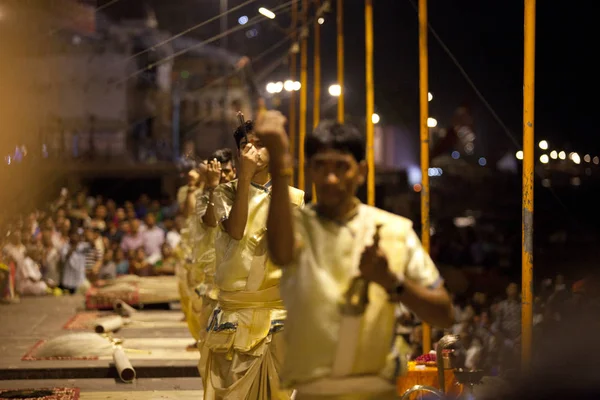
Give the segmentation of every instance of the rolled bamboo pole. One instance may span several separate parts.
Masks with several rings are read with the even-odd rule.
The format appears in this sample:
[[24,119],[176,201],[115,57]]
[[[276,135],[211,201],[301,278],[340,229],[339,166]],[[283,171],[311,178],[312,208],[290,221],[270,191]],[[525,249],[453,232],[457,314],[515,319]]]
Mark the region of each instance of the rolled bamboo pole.
[[106,333],[115,331],[119,329],[123,326],[124,322],[123,318],[120,316],[111,316],[103,318],[97,320],[94,328],[95,332],[100,334],[102,333]]
[[121,347],[116,347],[113,352],[113,360],[118,373],[121,380],[126,383],[131,383],[136,377],[136,373],[128,358],[125,353]]

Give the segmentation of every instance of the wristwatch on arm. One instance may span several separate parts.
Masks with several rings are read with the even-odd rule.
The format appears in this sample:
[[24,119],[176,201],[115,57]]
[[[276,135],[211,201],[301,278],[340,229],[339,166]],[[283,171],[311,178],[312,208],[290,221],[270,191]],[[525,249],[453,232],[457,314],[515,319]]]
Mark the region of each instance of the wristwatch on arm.
[[389,301],[392,302],[398,302],[400,297],[404,291],[404,278],[402,277],[398,277],[397,275],[395,284],[386,290],[389,297]]

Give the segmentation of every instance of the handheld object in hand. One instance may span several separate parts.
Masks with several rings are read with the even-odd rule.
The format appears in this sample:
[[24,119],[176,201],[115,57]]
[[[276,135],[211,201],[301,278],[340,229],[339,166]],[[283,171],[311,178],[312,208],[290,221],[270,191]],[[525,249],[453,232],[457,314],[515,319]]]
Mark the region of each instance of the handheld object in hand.
[[243,113],[240,111],[238,111],[237,115],[240,125],[241,128],[243,132],[245,141],[248,142],[247,132],[246,127],[246,122]]

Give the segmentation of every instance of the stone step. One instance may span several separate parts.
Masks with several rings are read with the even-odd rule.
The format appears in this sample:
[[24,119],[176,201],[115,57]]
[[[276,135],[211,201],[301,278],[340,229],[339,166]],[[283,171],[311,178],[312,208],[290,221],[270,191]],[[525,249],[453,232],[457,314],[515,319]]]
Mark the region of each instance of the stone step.
[[0,380],[0,390],[13,390],[36,389],[52,388],[56,387],[63,388],[79,388],[82,393],[94,393],[99,392],[103,393],[126,392],[139,392],[146,393],[150,392],[159,393],[177,391],[198,393],[202,391],[202,384],[200,379],[196,377],[190,377],[188,378],[146,378],[136,379],[133,383],[126,384],[114,379],[56,379],[34,380]]
[[[118,379],[118,374],[112,362],[92,362],[88,361],[82,362],[56,361],[41,361],[22,363],[17,367],[10,368],[0,368],[0,380],[43,379],[84,379],[88,378],[99,379],[107,378],[114,379]],[[156,378],[199,377],[196,362],[182,361],[163,362],[159,363],[142,361],[133,364],[136,374],[138,378]]]

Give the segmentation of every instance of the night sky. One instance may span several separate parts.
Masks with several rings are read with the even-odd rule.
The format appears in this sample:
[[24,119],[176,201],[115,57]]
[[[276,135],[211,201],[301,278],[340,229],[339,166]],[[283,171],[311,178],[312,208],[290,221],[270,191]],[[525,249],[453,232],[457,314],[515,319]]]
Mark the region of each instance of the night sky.
[[[595,87],[592,72],[595,57],[591,0],[577,0],[573,2],[538,1],[537,12],[536,100],[536,139],[548,139],[552,148],[599,154],[600,145],[594,121]],[[520,143],[522,136],[523,1],[429,0],[429,22],[461,64],[475,84]],[[375,36],[375,77],[376,109],[384,122],[401,123],[418,132],[418,45],[417,14],[410,0],[374,0]],[[430,105],[430,115],[438,119],[440,126],[445,126],[456,108],[464,103],[471,107],[475,121],[478,154],[516,149],[434,37],[429,34],[429,56],[430,90],[435,96]],[[359,0],[345,0],[345,14],[347,113],[364,115],[364,2]],[[155,0],[146,2],[156,10],[160,28],[177,32],[218,14],[219,0]],[[243,30],[230,38],[230,50],[253,57],[281,39],[283,34],[271,21],[258,25],[259,35],[253,39],[246,39]],[[333,12],[322,26],[322,75],[324,103],[329,103],[326,87],[336,81],[335,36],[335,17]],[[136,16],[143,12],[142,1],[122,0],[104,10],[114,17]],[[235,26],[240,15],[255,16],[259,6],[273,7],[284,2],[275,0],[265,0],[247,6],[229,15],[229,26]],[[283,46],[253,66],[257,72],[282,56],[287,49]],[[219,27],[217,22],[193,34],[202,39],[218,33]],[[283,65],[271,75],[273,80],[287,79],[287,67]],[[289,15],[278,15],[276,22],[283,27],[289,25]],[[324,106],[324,115],[333,115],[335,107]],[[243,0],[229,0],[229,7],[241,4]]]

